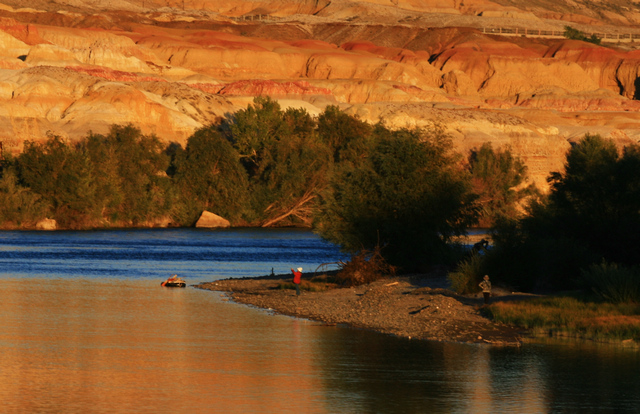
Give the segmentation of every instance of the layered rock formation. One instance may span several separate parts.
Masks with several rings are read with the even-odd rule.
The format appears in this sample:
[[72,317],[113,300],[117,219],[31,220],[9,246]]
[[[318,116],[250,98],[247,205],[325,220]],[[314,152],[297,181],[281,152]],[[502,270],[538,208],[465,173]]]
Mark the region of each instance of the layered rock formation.
[[567,21],[598,25],[598,31],[635,30],[621,25],[634,19],[633,11],[598,19],[588,8],[556,15],[540,8],[532,12],[512,2],[508,7],[490,1],[454,2],[435,0],[425,2],[376,0],[349,2],[191,0],[179,1],[137,0],[102,2],[90,0],[33,1],[30,9],[20,8],[20,1],[0,0],[0,138],[6,151],[19,152],[25,140],[39,140],[51,133],[75,140],[90,132],[105,133],[110,125],[131,123],[169,142],[183,143],[194,130],[246,106],[256,95],[268,95],[278,99],[283,107],[302,107],[315,116],[331,103],[372,123],[382,119],[391,127],[443,125],[462,153],[491,140],[496,146],[508,145],[527,162],[535,181],[544,188],[547,173],[560,169],[570,142],[589,132],[610,137],[621,145],[640,140],[640,53],[630,45],[597,45],[575,40],[484,35],[480,28],[487,23],[546,29],[562,28]]

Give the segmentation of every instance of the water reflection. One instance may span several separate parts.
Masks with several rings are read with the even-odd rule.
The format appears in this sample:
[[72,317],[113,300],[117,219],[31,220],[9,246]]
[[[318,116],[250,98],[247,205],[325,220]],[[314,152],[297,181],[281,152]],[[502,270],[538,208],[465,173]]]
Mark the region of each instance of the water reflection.
[[[228,302],[217,293],[193,289],[160,288],[160,278],[149,277],[170,261],[148,261],[147,277],[118,277],[109,272],[123,272],[128,260],[104,260],[114,248],[109,242],[101,253],[101,237],[72,234],[70,240],[60,241],[47,234],[40,240],[34,233],[19,241],[0,234],[0,268],[5,270],[0,287],[0,389],[1,413],[350,413],[459,413],[636,412],[640,404],[640,352],[633,350],[583,345],[533,344],[516,349],[415,341],[341,327],[327,327],[313,322],[281,316]],[[78,276],[72,263],[68,263],[71,274],[64,275],[65,263],[77,260],[50,255],[48,259],[29,255],[29,245],[45,246],[53,239],[51,249],[75,251],[91,267],[92,260],[110,267],[102,273]],[[156,249],[204,243],[182,240],[183,234],[168,232],[140,233]],[[18,265],[23,261],[35,261],[49,273],[42,277],[31,276]],[[306,233],[302,235],[309,257],[323,257],[323,245],[316,251]],[[205,268],[198,259],[182,265],[186,272]],[[87,236],[93,259],[85,258],[82,238]],[[124,246],[135,244],[144,251],[145,242],[125,239]],[[9,257],[17,251],[24,256],[14,264]],[[302,251],[283,253],[286,257],[296,257]],[[262,269],[268,262],[256,262]],[[289,237],[288,245],[298,244]]]
[[224,301],[218,294],[194,289],[161,289],[155,281],[99,279],[4,279],[0,312],[4,327],[0,334],[0,397],[4,413],[59,412],[108,413],[119,412],[164,413],[224,412],[239,413],[278,412],[436,413],[497,412],[539,413],[575,411],[634,412],[640,404],[639,358],[636,351],[570,346],[530,345],[518,349],[420,342],[340,327],[327,327],[308,321],[283,317]]
[[358,407],[352,412],[373,413],[490,413],[503,412],[532,413],[565,412],[636,412],[640,404],[640,362],[637,351],[585,346],[525,346],[521,348],[492,348],[483,346],[420,342],[383,336],[364,331],[346,332],[337,330],[323,336],[320,352],[326,359],[323,369],[324,386],[331,397],[331,412],[342,412]]
[[214,294],[193,289],[168,290],[145,282],[34,280],[6,280],[0,315],[8,328],[0,334],[0,397],[4,405],[2,412],[168,412],[177,413],[204,412],[265,412],[277,412],[296,407],[303,412],[325,412],[315,399],[299,398],[303,389],[316,393],[321,389],[307,342],[305,328],[294,328],[305,322],[267,316],[254,310],[224,303]]

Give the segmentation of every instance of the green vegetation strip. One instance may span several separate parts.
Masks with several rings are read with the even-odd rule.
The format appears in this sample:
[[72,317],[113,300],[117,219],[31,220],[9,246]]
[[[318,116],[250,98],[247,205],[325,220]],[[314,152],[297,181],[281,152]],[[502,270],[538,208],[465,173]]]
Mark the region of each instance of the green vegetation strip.
[[498,322],[514,325],[531,330],[533,335],[567,336],[602,341],[623,341],[632,340],[636,342],[640,341],[640,305],[631,303],[617,304],[594,302],[583,300],[569,296],[554,296],[515,302],[500,302],[492,305],[487,309],[493,319]]

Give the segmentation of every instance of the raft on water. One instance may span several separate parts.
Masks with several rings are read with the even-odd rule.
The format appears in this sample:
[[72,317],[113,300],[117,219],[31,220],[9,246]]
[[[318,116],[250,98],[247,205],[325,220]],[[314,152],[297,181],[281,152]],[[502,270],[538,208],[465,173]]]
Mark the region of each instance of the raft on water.
[[161,286],[166,287],[186,287],[186,282],[182,279],[177,276],[178,275],[173,275],[165,281],[161,283]]

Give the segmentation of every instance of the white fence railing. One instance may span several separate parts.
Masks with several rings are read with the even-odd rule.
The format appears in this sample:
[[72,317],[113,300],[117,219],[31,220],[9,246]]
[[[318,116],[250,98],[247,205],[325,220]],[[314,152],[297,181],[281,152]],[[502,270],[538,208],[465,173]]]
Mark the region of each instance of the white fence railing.
[[[482,27],[481,32],[487,34],[510,36],[545,37],[546,38],[564,38],[565,30],[547,30],[523,28],[491,27]],[[589,37],[593,35],[606,42],[627,42],[640,41],[640,33],[627,33],[619,34],[592,32],[582,32],[585,36]],[[282,19],[280,17],[276,17],[266,14],[258,14],[254,15],[247,15],[232,17],[228,18],[238,22],[257,21],[277,21]]]

